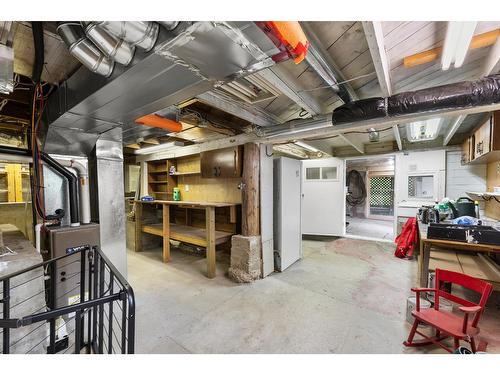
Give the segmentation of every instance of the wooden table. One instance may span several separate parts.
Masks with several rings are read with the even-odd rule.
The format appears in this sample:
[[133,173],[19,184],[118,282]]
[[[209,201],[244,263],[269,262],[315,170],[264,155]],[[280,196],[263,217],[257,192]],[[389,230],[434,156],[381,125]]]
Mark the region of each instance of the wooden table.
[[[155,201],[135,201],[136,238],[135,245],[135,251],[142,251],[142,245],[141,236],[143,232],[163,237],[163,262],[170,262],[170,239],[172,239],[201,246],[206,248],[207,270],[207,276],[213,279],[216,275],[216,245],[226,242],[233,234],[215,230],[215,208],[227,207],[236,208],[237,204],[233,203],[196,202],[182,201],[153,200]],[[186,225],[182,225],[170,223],[170,206],[173,205],[189,209],[205,209],[206,224],[205,228],[197,228]],[[142,204],[157,205],[161,205],[163,221],[158,224],[143,225],[142,220]]]
[[500,245],[475,244],[455,241],[435,239],[427,239],[427,232],[428,224],[425,224],[417,220],[418,225],[419,245],[420,252],[418,257],[418,261],[419,283],[421,287],[427,287],[429,271],[430,252],[432,247],[445,251],[452,251],[459,250],[469,252],[480,252],[484,253],[493,252],[500,252]]

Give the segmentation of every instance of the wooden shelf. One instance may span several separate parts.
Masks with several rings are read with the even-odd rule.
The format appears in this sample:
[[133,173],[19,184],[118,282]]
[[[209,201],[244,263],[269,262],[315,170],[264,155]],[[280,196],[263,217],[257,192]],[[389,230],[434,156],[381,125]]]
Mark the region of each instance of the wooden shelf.
[[[170,239],[192,244],[203,247],[207,247],[206,238],[206,229],[183,225],[170,223]],[[159,236],[163,236],[163,223],[158,223],[156,224],[143,225],[142,230],[143,232]],[[217,246],[228,241],[233,234],[228,232],[219,231],[215,230],[215,242]]]
[[161,170],[157,171],[148,171],[149,174],[168,174],[169,171],[167,170]]
[[149,181],[151,182],[147,182],[150,184],[168,184],[168,181]]
[[175,176],[181,176],[196,175],[200,175],[201,173],[201,171],[195,171],[191,172],[176,172],[170,175]]

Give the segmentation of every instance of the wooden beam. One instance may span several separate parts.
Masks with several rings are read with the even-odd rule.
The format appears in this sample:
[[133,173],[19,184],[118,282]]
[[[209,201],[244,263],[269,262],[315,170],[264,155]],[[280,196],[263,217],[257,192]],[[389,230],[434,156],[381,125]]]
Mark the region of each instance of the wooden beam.
[[141,149],[141,146],[139,144],[135,143],[133,144],[128,144],[124,146],[127,148],[128,148],[136,150]]
[[258,144],[254,143],[247,143],[244,145],[243,166],[243,174],[242,209],[242,236],[255,236],[260,235],[260,148]]
[[170,206],[166,204],[162,204],[162,216],[163,222],[162,226],[163,244],[163,251],[162,256],[164,264],[171,260],[170,253]]
[[143,226],[142,219],[142,203],[137,202],[136,201],[134,205],[135,217],[135,244],[134,248],[135,252],[139,252],[142,251],[142,224]]
[[372,22],[363,21],[362,23],[368,45],[379,83],[383,96],[392,96],[392,88],[390,76],[390,69],[385,49],[384,38],[381,23],[380,21]]
[[210,206],[206,208],[206,240],[207,244],[206,248],[207,274],[208,278],[215,278],[216,274],[216,256],[215,233],[215,208]]
[[402,151],[403,147],[402,146],[401,134],[400,136],[399,128],[397,124],[394,124],[393,126],[393,130],[394,134],[397,144],[399,150]]
[[[436,60],[442,53],[443,47],[437,47],[432,49],[417,53],[403,58],[404,67],[409,68],[430,62]],[[499,39],[500,33],[500,29],[496,29],[491,31],[474,36],[471,41],[469,48],[470,50],[479,48],[483,48],[495,44]]]
[[345,141],[348,144],[356,149],[359,153],[364,154],[365,152],[364,147],[364,143],[363,145],[362,140],[353,138],[343,134],[339,134],[339,137]]
[[[491,74],[494,74],[500,71],[500,36],[491,48],[489,53],[484,63],[483,68],[482,75],[487,76]],[[500,29],[498,29],[499,33],[500,35]]]
[[147,138],[149,139],[144,139],[142,142],[147,144],[156,145],[160,144],[160,141],[156,138]]
[[467,115],[462,115],[455,117],[451,120],[449,128],[443,141],[443,146],[446,146],[452,138],[453,136],[456,132],[465,119]]

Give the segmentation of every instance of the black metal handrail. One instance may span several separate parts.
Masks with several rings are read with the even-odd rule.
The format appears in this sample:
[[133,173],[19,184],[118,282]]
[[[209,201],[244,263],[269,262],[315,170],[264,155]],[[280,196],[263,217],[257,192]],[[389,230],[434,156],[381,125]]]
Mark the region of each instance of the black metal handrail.
[[[76,251],[26,268],[1,277],[2,289],[0,301],[3,313],[0,322],[0,329],[2,329],[2,351],[5,355],[11,352],[11,348],[19,345],[35,343],[26,353],[41,349],[48,339],[47,353],[68,352],[74,347],[73,353],[80,354],[84,348],[88,354],[101,353],[115,353],[130,354],[134,353],[135,330],[135,302],[133,290],[126,280],[98,247],[84,247]],[[42,276],[38,276],[21,282],[14,286],[13,279],[23,278],[39,269],[43,270],[44,289],[22,300],[11,306],[11,299],[13,291]],[[80,261],[80,271],[66,278],[79,276],[79,281],[73,289],[61,295],[57,296],[56,289],[58,267],[64,266],[65,260],[67,265]],[[11,309],[22,304],[27,304],[44,291],[46,305],[41,308],[47,311],[40,312],[40,308],[29,315],[18,317],[11,317]],[[34,337],[45,324],[43,323],[11,343],[11,333],[23,327],[27,327],[40,322],[47,322],[49,334],[41,340]],[[72,292],[78,293],[78,302],[60,306],[61,299]],[[64,326],[71,325],[74,319],[74,331],[60,338],[58,333]],[[57,322],[61,320],[65,323],[57,327]]]

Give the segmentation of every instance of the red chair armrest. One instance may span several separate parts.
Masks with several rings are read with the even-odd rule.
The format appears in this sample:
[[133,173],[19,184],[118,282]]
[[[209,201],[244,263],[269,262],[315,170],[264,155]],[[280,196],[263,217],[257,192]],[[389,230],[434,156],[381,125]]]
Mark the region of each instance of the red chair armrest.
[[473,306],[469,307],[461,306],[460,305],[459,310],[465,313],[466,314],[472,313],[476,313],[482,310],[482,307],[480,306]]

